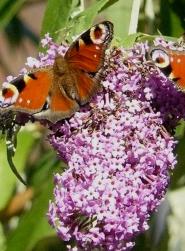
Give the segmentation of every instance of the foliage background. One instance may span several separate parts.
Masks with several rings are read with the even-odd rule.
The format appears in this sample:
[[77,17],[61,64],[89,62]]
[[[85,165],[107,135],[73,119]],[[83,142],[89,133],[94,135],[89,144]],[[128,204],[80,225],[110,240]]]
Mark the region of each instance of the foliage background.
[[[130,25],[130,21],[133,4],[140,4],[138,28],[136,31],[151,35],[150,39],[160,34],[171,38],[180,37],[185,28],[185,0],[126,0],[54,0],[0,0],[0,80],[4,80],[6,75],[15,74],[22,68],[27,56],[36,56],[39,49],[39,39],[49,31],[57,43],[66,40],[71,41],[72,36],[76,35],[88,28],[95,22],[107,19],[113,22],[115,26],[115,39],[112,43],[131,47],[137,35],[131,34]],[[29,185],[26,189],[15,177],[11,172],[7,163],[5,143],[2,137],[0,144],[0,251],[33,251],[66,250],[64,243],[57,238],[55,233],[49,225],[45,216],[48,208],[48,201],[52,199],[53,183],[53,174],[66,168],[65,164],[58,160],[56,155],[47,143],[47,131],[38,124],[30,124],[25,127],[18,136],[18,145],[14,162],[20,172],[24,173]],[[172,176],[170,186],[166,198],[156,213],[151,218],[150,229],[136,239],[136,245],[134,250],[141,251],[185,251],[185,241],[185,171],[185,126],[182,120],[176,131],[176,137],[179,141],[176,151],[178,160],[178,164]],[[143,35],[144,40],[149,38]]]

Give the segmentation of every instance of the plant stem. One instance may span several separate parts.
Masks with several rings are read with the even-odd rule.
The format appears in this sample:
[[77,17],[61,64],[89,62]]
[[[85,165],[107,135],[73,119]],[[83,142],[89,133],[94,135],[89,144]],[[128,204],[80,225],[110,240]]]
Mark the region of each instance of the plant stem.
[[128,35],[129,33],[129,35],[137,32],[138,21],[139,15],[140,6],[141,0],[133,0],[132,9],[130,21],[129,30]]

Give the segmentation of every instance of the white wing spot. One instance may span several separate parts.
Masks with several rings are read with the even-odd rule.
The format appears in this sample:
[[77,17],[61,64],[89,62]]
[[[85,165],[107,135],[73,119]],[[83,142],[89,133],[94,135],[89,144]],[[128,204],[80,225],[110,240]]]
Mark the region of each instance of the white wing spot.
[[96,56],[98,55],[94,54],[94,58],[98,57]]
[[95,46],[96,50],[100,50],[100,47],[99,46]]
[[181,61],[181,59],[179,57],[177,60],[177,63],[180,63]]
[[27,100],[27,104],[30,104],[32,102],[29,100]]
[[172,56],[170,59],[170,62],[173,62],[174,60]]
[[21,98],[19,98],[18,102],[21,103],[22,103],[23,99]]

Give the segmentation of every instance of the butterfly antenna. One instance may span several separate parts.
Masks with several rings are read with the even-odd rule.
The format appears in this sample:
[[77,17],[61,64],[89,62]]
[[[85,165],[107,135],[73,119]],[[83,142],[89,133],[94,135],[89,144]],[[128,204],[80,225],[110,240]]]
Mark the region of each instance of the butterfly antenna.
[[12,171],[19,180],[21,182],[26,186],[27,184],[18,172],[13,162],[13,158],[15,154],[17,143],[17,135],[21,127],[21,126],[14,124],[12,128],[8,128],[10,129],[7,131],[6,141],[7,151],[7,159],[10,167]]

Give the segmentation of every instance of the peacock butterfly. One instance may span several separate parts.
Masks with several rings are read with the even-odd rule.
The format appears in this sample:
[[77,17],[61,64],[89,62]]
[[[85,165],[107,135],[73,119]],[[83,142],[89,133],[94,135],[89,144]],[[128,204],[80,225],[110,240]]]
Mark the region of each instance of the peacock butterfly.
[[157,47],[152,47],[149,52],[149,55],[151,59],[158,68],[170,79],[175,82],[176,87],[182,91],[185,91],[185,52],[183,51],[173,50],[165,48],[161,46],[155,46]]
[[90,101],[91,97],[96,93],[100,86],[100,82],[102,73],[105,54],[105,51],[112,39],[113,35],[113,25],[110,21],[105,21],[95,25],[81,35],[73,42],[67,51],[64,56],[60,55],[55,56],[54,65],[43,68],[38,68],[25,75],[22,75],[10,82],[3,85],[0,102],[1,112],[2,113],[10,110],[14,112],[20,112],[32,115],[34,118],[41,119],[45,119],[54,123],[65,118],[69,118],[71,116],[78,110],[80,106],[85,104]]
[[25,113],[36,119],[45,119],[53,123],[72,116],[80,107],[82,105],[86,104],[99,89],[103,68],[105,52],[113,37],[113,24],[107,20],[91,27],[73,42],[67,51],[64,56],[58,55],[55,57],[54,64],[46,67],[34,69],[29,73],[18,77],[8,83],[4,83],[1,91],[0,100],[0,130],[6,135],[7,153],[7,157],[10,167],[18,179],[24,184],[26,183],[17,170],[12,160],[15,154],[16,142],[16,137],[20,127],[19,123],[17,123],[17,117]]

